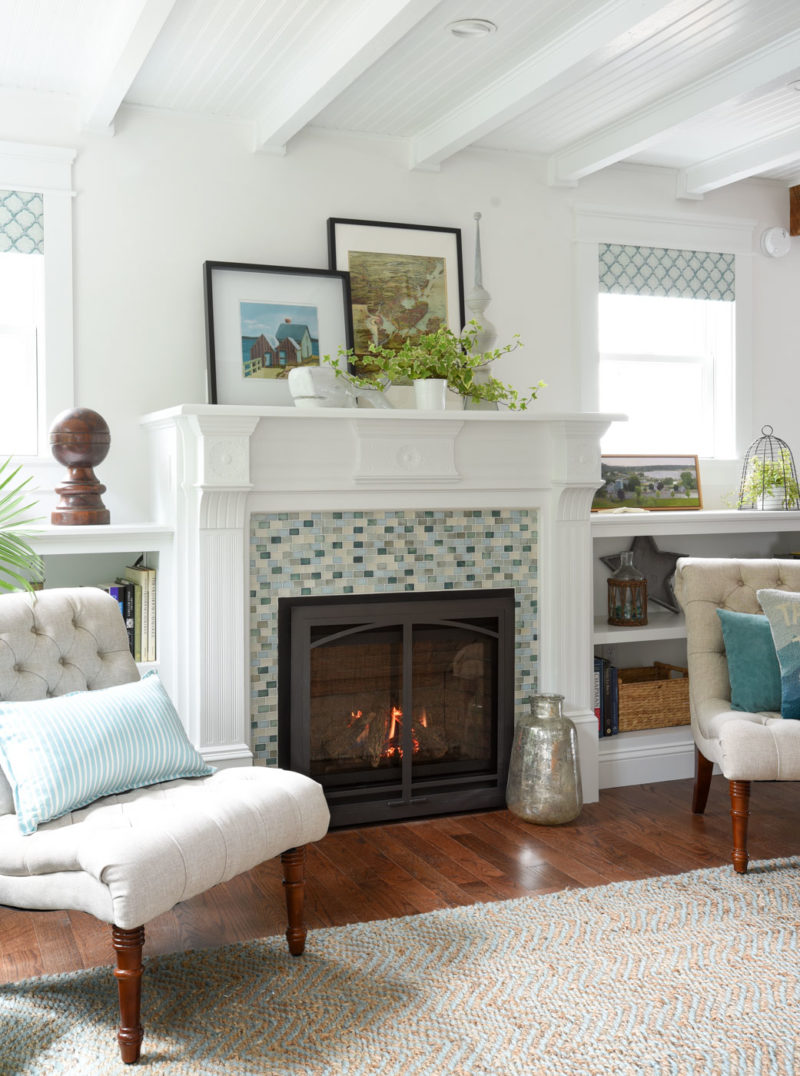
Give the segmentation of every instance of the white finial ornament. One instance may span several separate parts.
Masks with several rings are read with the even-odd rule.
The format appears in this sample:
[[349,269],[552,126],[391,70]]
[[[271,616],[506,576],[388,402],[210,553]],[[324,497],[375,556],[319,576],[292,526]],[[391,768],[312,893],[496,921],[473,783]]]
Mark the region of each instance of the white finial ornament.
[[475,342],[475,350],[480,351],[487,351],[492,349],[497,335],[495,327],[484,317],[485,311],[491,300],[491,296],[483,286],[482,273],[482,263],[480,239],[480,226],[481,212],[475,212],[473,216],[476,227],[475,235],[474,284],[467,296],[467,306],[475,321],[482,327]]

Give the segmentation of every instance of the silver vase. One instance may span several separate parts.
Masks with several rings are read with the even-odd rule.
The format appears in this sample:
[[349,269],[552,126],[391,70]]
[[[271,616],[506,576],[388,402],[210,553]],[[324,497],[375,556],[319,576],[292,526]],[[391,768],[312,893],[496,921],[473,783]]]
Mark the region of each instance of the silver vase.
[[528,822],[547,825],[557,825],[573,821],[582,809],[582,795],[576,727],[562,712],[563,697],[557,694],[542,694],[531,697],[530,713],[517,721],[511,754],[506,797],[508,809]]

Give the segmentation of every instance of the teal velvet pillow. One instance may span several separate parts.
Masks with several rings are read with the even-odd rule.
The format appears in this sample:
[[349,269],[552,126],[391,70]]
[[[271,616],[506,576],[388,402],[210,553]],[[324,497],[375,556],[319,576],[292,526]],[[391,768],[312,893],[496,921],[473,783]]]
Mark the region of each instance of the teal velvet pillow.
[[744,613],[723,609],[718,609],[726,652],[731,690],[731,709],[744,712],[780,711],[782,694],[781,672],[769,620],[765,615]]
[[148,672],[142,680],[104,689],[74,693],[42,700],[0,703],[0,762],[13,792],[19,830],[24,834],[34,833],[39,825],[105,796],[176,778],[206,775],[215,772],[190,743],[177,714],[156,672]]
[[781,711],[782,717],[800,720],[800,593],[766,589],[757,591],[757,596],[769,622],[781,672]]

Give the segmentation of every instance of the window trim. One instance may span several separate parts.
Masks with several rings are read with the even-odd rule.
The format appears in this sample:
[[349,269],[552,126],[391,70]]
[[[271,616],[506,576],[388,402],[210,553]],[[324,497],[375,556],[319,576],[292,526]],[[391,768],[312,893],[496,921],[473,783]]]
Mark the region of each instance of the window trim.
[[71,148],[0,141],[0,188],[42,193],[44,202],[45,242],[44,362],[37,372],[39,421],[37,457],[18,456],[28,462],[50,460],[48,433],[54,419],[61,412],[74,406],[73,292],[72,245],[72,165],[78,153]]
[[585,204],[574,209],[575,297],[577,312],[577,368],[581,410],[597,412],[599,396],[599,354],[596,328],[598,315],[598,264],[600,243],[687,249],[734,254],[736,276],[734,406],[734,439],[737,456],[741,457],[747,448],[746,437],[752,426],[752,400],[753,261],[756,220],[710,216],[674,217],[659,213],[638,212],[629,213],[614,207]]

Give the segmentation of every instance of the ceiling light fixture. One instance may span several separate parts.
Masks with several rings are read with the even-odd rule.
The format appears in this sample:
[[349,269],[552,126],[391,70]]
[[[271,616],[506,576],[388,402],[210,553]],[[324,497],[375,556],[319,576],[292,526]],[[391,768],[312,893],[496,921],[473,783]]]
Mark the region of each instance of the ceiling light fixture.
[[454,36],[464,39],[485,36],[494,32],[498,29],[495,23],[485,19],[460,19],[449,24],[447,28]]

